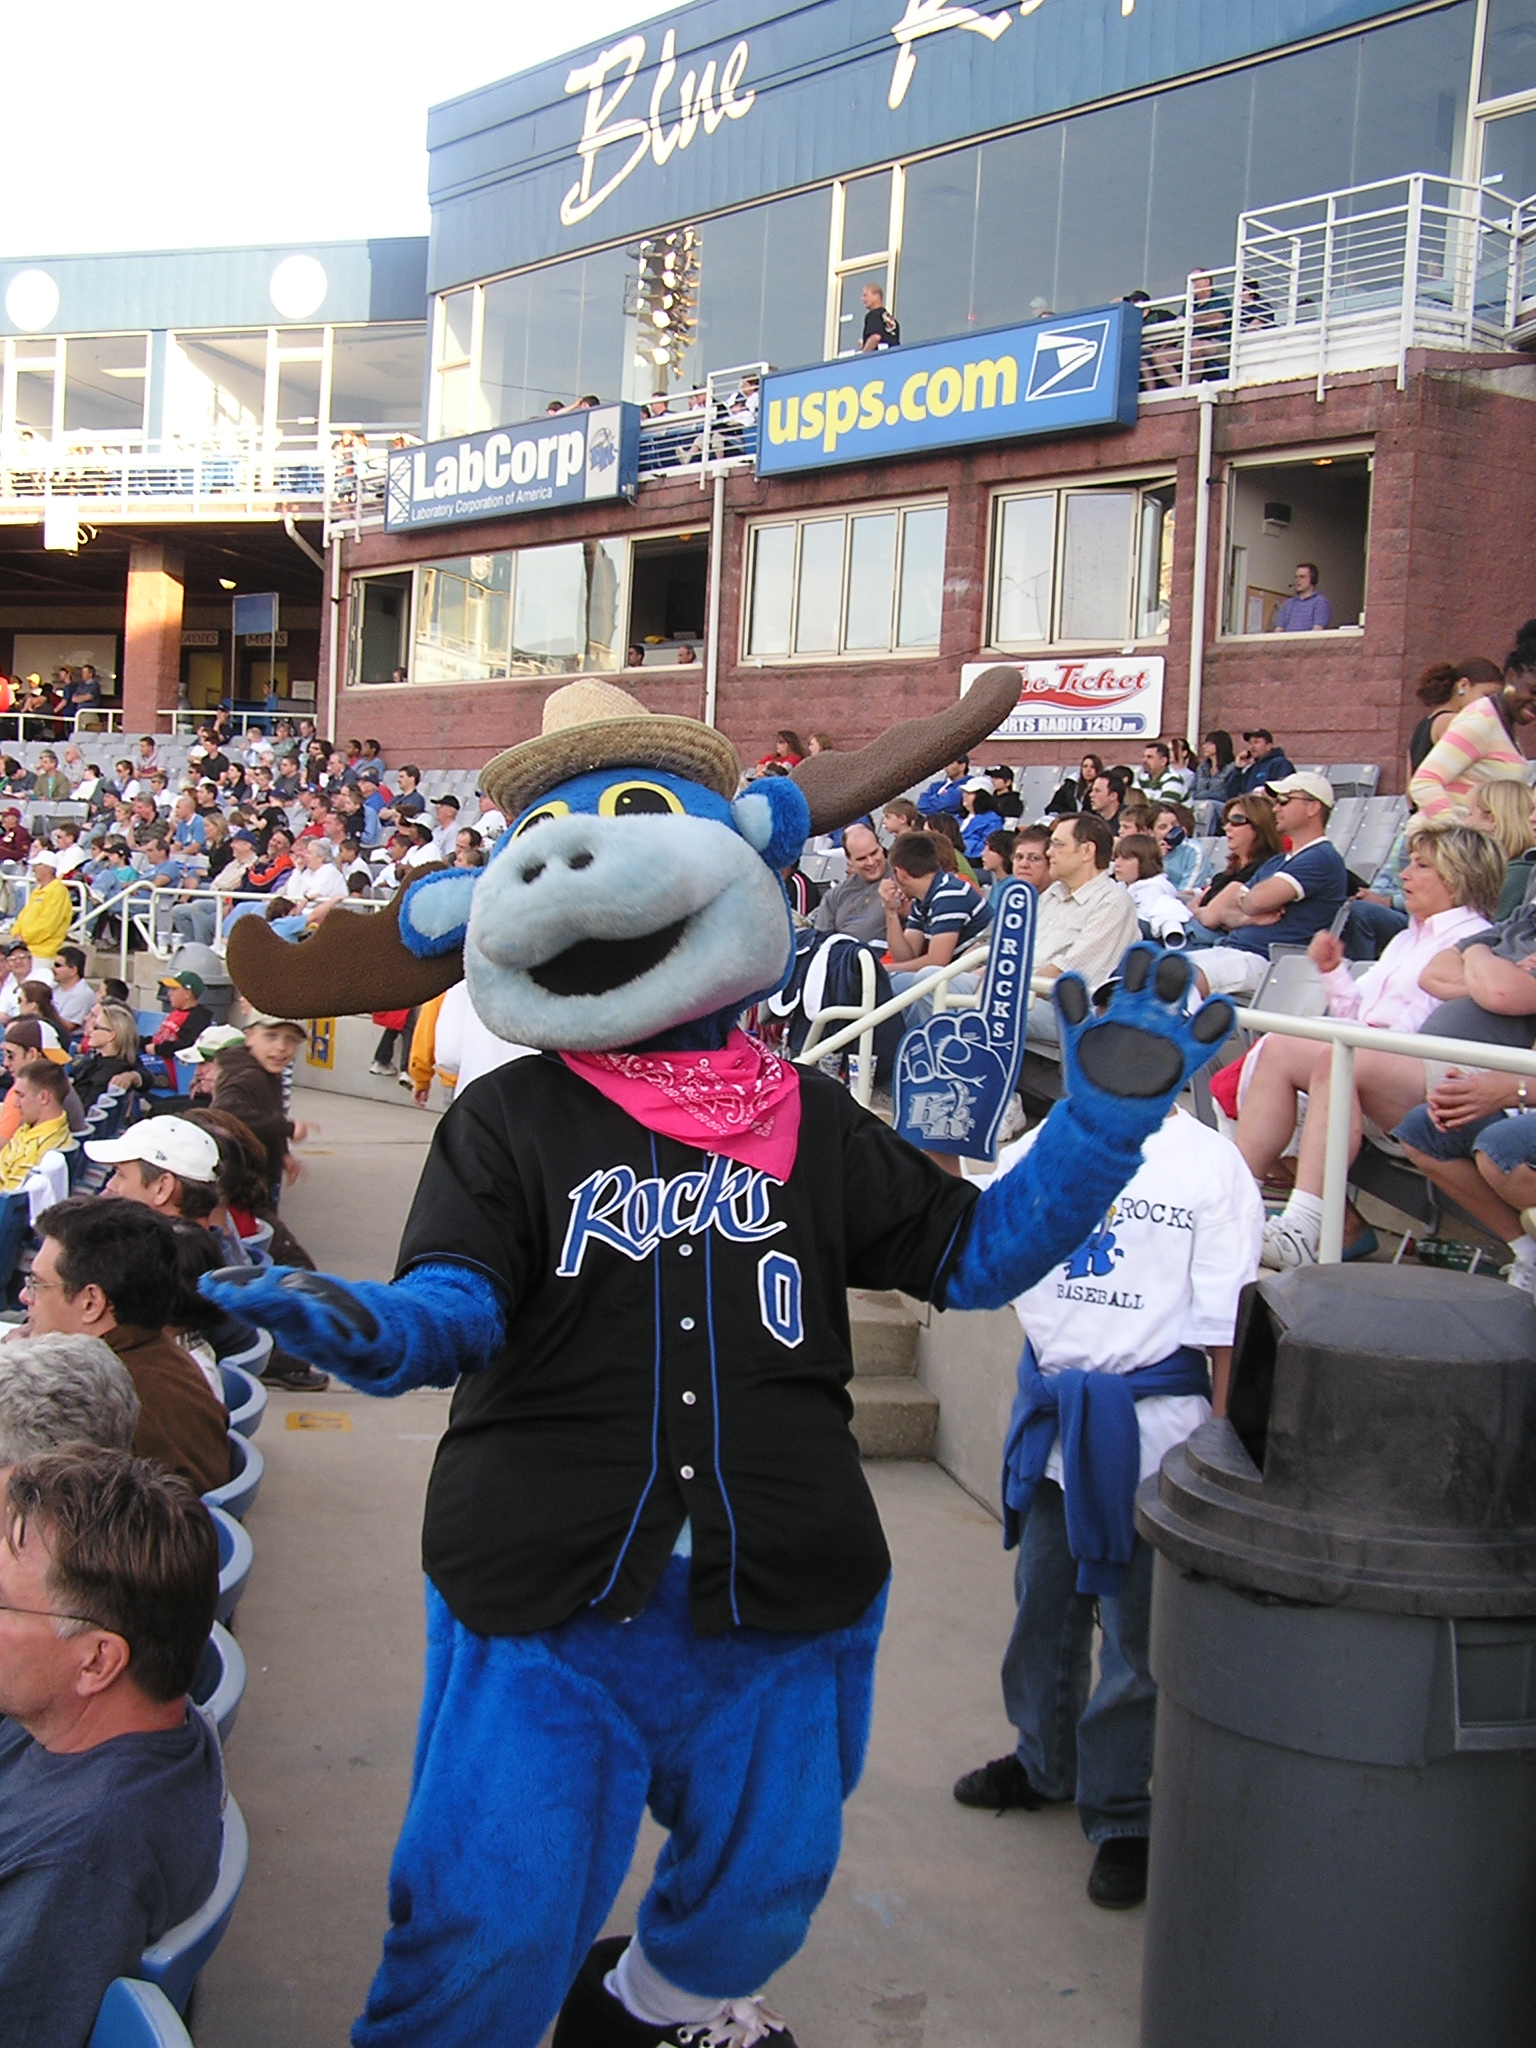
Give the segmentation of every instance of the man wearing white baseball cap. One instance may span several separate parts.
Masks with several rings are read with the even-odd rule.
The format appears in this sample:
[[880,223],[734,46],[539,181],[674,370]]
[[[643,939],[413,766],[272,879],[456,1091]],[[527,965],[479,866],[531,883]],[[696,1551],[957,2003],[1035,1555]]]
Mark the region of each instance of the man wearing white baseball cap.
[[1293,771],[1266,785],[1278,828],[1289,849],[1264,863],[1248,886],[1224,889],[1206,911],[1196,913],[1202,923],[1225,933],[1220,943],[1197,953],[1197,979],[1202,991],[1252,998],[1262,982],[1273,944],[1305,947],[1317,932],[1328,927],[1348,899],[1348,877],[1342,857],[1325,836],[1335,793],[1325,776],[1311,771]]
[[117,1168],[103,1192],[146,1205],[169,1217],[203,1223],[219,1205],[217,1178],[220,1157],[217,1143],[209,1133],[183,1118],[163,1114],[137,1122],[116,1139],[86,1141],[85,1150],[91,1160]]

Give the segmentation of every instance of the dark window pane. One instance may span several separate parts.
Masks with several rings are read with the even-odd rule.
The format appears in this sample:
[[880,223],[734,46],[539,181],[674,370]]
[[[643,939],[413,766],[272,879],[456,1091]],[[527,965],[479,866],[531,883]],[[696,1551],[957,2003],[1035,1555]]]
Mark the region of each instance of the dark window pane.
[[1065,311],[1111,300],[1140,284],[1145,271],[1146,203],[1150,170],[1152,110],[1150,101],[1140,101],[1080,117],[1067,124],[1055,291],[1049,299],[1050,310]]
[[1460,176],[1466,81],[1470,70],[1474,7],[1468,3],[1361,37],[1360,93],[1351,182],[1365,183],[1414,171]]
[[1536,193],[1536,111],[1515,115],[1487,124],[1484,142],[1483,177],[1502,174],[1501,196],[1512,201]]
[[1536,0],[1489,0],[1482,88],[1482,96],[1487,100],[1536,87]]
[[633,260],[620,248],[550,266],[486,286],[482,348],[482,423],[514,423],[540,415],[553,398],[567,403],[590,391],[609,401],[622,394],[632,321],[623,308]]
[[843,260],[883,252],[888,246],[890,193],[890,172],[881,172],[850,181],[844,188]]
[[913,164],[907,172],[896,307],[905,343],[911,344],[960,333],[973,318],[978,182],[982,151],[973,147]]
[[[1263,208],[1345,186],[1351,181],[1352,143],[1357,94],[1358,46],[1337,43],[1259,67],[1254,76],[1254,101],[1248,176],[1248,206]],[[1235,220],[1230,251],[1216,261],[1231,261],[1235,251]]]
[[828,187],[737,212],[724,219],[704,223],[698,319],[700,359],[707,370],[765,360],[785,369],[822,359],[826,310],[826,264],[830,230],[831,191]]
[[1248,144],[1255,80],[1253,72],[1231,74],[1158,96],[1154,104],[1151,182],[1147,207],[1148,239],[1145,275],[1127,281],[1160,296],[1181,289],[1189,272],[1233,261],[1237,216],[1248,203]]
[[1065,124],[1061,123],[1000,139],[982,147],[973,265],[972,324],[984,328],[1026,319],[1061,302],[1053,298]]

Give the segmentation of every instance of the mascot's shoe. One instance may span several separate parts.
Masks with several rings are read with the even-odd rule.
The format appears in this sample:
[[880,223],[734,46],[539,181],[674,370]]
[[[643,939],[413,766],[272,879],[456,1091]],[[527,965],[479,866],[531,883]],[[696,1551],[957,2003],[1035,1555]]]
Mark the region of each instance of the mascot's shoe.
[[556,2022],[551,2048],[746,2048],[797,2048],[785,2024],[757,1998],[732,2000],[714,2020],[686,2022],[662,2029],[637,2019],[605,1987],[603,1981],[628,1946],[629,1937],[604,1938],[593,1946]]

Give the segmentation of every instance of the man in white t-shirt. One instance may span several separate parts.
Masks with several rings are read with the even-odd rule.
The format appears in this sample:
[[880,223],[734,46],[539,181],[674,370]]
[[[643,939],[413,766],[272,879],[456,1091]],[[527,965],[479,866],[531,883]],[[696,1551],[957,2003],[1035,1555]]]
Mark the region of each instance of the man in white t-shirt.
[[[1132,1520],[1135,1486],[1214,1411],[1223,1409],[1240,1289],[1257,1275],[1264,1218],[1258,1191],[1234,1145],[1177,1109],[1146,1143],[1142,1165],[1099,1225],[1068,1262],[1015,1301],[1026,1340],[1004,1468],[1005,1544],[1018,1543],[1015,1627],[1001,1668],[1005,1709],[1018,1734],[1015,1752],[968,1772],[954,1787],[959,1802],[994,1810],[1076,1800],[1084,1832],[1097,1849],[1087,1895],[1102,1907],[1129,1907],[1145,1896],[1155,1695],[1148,1659],[1152,1556]],[[1004,1149],[997,1170],[1006,1173],[1031,1149],[1039,1128]],[[1090,1689],[1094,1620],[1102,1632],[1099,1681]]]
[[[347,895],[346,881],[331,858],[331,847],[325,839],[300,840],[296,847],[302,863],[300,870],[283,881],[283,893],[292,905],[294,914],[308,926],[318,922],[330,905]],[[290,918],[277,920],[278,930],[290,923]]]

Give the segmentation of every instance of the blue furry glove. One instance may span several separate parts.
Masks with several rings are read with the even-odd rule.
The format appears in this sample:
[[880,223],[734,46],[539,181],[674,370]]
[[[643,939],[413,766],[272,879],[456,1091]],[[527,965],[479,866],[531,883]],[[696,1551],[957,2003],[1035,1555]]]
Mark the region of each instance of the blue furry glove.
[[231,1267],[203,1276],[201,1294],[240,1320],[267,1329],[287,1348],[371,1393],[390,1396],[421,1386],[450,1387],[461,1374],[483,1368],[505,1341],[506,1315],[501,1295],[480,1270],[446,1262],[417,1265],[392,1283],[351,1282],[303,1269]]
[[1067,1095],[1051,1112],[1033,1146],[1014,1169],[989,1185],[975,1205],[965,1242],[945,1285],[943,1306],[968,1309],[1003,1306],[1034,1285],[1081,1244],[1137,1169],[1143,1143],[1160,1125],[1187,1080],[1210,1060],[1232,1030],[1236,1018],[1229,1002],[1212,998],[1191,1017],[1184,1008],[1192,973],[1183,955],[1140,943],[1125,954],[1120,984],[1101,1018],[1092,1020],[1087,986],[1077,974],[1061,975],[1054,990]]

